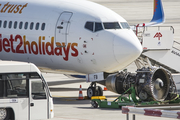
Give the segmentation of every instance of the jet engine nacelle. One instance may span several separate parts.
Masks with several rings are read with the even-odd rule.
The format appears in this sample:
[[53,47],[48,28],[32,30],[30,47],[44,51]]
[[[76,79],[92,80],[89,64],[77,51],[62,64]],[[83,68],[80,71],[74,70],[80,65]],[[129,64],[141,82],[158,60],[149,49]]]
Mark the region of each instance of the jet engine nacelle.
[[146,68],[138,69],[136,74],[129,73],[125,72],[122,72],[117,74],[113,74],[108,76],[105,83],[108,90],[121,94],[123,93],[130,88],[133,83],[134,85],[136,90],[136,94],[140,99],[145,101],[150,100],[161,101],[169,99],[172,99],[169,97],[172,97],[170,93],[174,93],[176,92],[176,88],[173,80],[171,74],[167,71],[165,69],[161,68],[153,67],[155,68]]

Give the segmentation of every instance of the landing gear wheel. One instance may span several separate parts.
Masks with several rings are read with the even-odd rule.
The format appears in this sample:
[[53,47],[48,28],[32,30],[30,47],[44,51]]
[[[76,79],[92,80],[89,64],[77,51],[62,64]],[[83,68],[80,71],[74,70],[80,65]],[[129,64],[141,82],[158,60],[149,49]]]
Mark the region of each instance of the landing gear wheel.
[[87,90],[87,96],[89,99],[93,96],[95,96],[95,88],[93,87],[89,87]]
[[87,90],[87,96],[89,99],[93,96],[103,96],[103,91],[101,87],[100,86],[96,86],[96,90],[95,87],[89,87]]
[[97,108],[98,107],[98,103],[95,101],[91,101],[91,103],[92,107]]
[[8,109],[2,108],[0,108],[0,120],[9,120],[9,113]]
[[99,96],[103,96],[103,91],[101,87],[99,86],[96,87],[96,92],[97,94],[95,95]]

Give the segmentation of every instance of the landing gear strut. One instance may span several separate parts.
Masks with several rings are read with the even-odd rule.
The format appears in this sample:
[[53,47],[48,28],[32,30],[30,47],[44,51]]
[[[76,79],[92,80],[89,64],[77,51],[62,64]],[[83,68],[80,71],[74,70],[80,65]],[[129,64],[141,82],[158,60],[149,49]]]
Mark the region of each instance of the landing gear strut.
[[103,95],[103,91],[101,87],[100,86],[96,86],[96,82],[92,82],[90,86],[87,90],[87,96],[89,99],[93,96],[102,96]]

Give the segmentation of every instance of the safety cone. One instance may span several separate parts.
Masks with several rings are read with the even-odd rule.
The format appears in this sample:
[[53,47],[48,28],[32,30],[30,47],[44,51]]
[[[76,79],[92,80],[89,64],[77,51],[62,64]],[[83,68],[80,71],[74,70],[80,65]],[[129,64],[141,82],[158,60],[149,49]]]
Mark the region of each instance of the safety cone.
[[105,86],[104,89],[104,91],[107,91],[108,90]]
[[84,100],[82,92],[82,88],[80,84],[79,96],[78,100]]

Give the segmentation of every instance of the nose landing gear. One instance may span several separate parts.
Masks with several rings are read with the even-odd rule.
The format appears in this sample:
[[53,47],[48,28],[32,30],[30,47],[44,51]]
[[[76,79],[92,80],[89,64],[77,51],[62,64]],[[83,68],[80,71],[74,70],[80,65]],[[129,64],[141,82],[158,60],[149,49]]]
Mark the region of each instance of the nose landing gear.
[[103,91],[101,87],[100,86],[96,86],[96,82],[92,82],[90,86],[87,90],[87,96],[89,99],[93,96],[103,96]]

